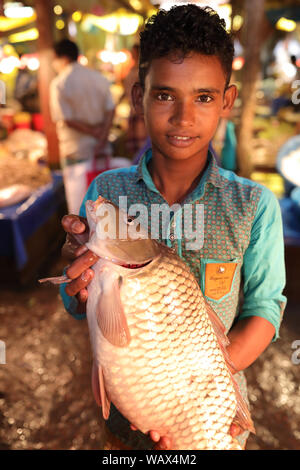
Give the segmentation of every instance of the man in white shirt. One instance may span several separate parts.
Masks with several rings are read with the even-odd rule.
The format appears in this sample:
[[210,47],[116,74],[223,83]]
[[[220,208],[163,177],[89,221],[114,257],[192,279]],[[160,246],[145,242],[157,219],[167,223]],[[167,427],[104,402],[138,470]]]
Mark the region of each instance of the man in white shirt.
[[66,38],[54,45],[55,57],[53,61],[53,66],[58,75],[50,84],[50,106],[52,119],[56,124],[59,143],[61,163],[69,213],[78,214],[79,208],[86,191],[86,172],[92,169],[92,162],[95,156],[107,155],[111,153],[108,137],[114,114],[114,105],[108,81],[100,72],[83,66],[77,62],[79,51],[77,45]]

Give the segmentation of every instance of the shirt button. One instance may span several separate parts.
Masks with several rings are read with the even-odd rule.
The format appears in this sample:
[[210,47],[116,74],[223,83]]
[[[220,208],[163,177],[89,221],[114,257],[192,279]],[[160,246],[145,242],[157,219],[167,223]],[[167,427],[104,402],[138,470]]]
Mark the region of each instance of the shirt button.
[[174,241],[175,237],[175,235],[174,234],[170,234],[170,237],[169,237],[171,241]]

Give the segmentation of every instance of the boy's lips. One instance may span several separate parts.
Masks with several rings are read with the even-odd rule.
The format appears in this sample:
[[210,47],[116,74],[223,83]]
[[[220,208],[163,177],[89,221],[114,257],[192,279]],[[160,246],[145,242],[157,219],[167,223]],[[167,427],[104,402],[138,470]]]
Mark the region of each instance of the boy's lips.
[[199,137],[197,136],[190,136],[178,134],[167,134],[167,139],[171,145],[178,147],[187,147],[194,143],[194,141]]

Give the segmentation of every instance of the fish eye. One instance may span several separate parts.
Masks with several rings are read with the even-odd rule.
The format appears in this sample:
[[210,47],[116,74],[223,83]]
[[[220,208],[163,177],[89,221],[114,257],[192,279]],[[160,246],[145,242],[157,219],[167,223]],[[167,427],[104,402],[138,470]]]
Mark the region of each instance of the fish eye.
[[132,225],[134,222],[135,218],[132,216],[127,216],[126,222],[128,225]]

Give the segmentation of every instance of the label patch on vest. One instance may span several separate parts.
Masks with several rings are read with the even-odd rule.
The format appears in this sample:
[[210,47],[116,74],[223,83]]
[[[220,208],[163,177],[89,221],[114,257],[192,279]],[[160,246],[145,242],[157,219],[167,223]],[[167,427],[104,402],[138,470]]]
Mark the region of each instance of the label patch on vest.
[[205,269],[205,291],[204,295],[214,300],[218,300],[229,293],[231,290],[235,272],[236,271],[237,263],[207,263]]

